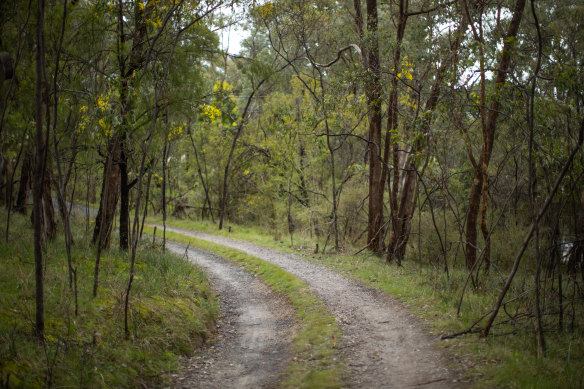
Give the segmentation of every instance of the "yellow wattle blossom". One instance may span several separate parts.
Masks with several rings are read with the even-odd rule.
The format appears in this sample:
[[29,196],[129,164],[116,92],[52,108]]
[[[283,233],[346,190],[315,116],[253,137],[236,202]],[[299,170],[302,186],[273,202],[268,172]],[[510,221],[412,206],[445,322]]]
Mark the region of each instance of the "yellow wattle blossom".
[[480,103],[480,99],[478,95],[477,94],[473,92],[472,94],[471,92],[471,96],[473,100],[475,103],[475,104],[479,105]]
[[83,132],[88,124],[89,124],[90,120],[84,113],[81,117],[79,124],[79,126],[76,132],[79,134]]
[[217,108],[211,105],[202,105],[201,107],[202,113],[206,116],[212,121],[216,120],[217,118],[221,116],[221,111]]
[[225,81],[221,82],[222,81],[217,81],[214,85],[212,89],[213,92],[217,92],[222,89],[223,91],[230,92],[232,91],[233,87],[232,85]]
[[97,101],[97,105],[101,112],[104,112],[108,107],[109,109],[109,95],[103,95],[105,96],[100,96]]
[[168,134],[168,140],[170,140],[174,138],[176,138],[182,134],[183,126],[179,125],[178,126],[172,127],[171,128]]
[[257,7],[259,8],[260,15],[263,19],[264,18],[267,16],[272,15],[274,6],[274,4],[270,2],[268,2],[262,6]]
[[408,80],[413,80],[413,76],[411,72],[411,71],[413,67],[413,63],[408,61],[406,56],[402,61],[401,67],[401,71],[398,74],[398,78],[405,78]]

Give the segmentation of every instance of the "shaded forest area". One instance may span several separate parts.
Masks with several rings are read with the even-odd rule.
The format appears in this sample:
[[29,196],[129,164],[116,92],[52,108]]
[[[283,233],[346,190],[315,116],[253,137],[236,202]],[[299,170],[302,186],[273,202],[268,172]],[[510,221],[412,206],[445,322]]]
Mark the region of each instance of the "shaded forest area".
[[[561,334],[581,334],[584,297],[584,80],[584,6],[580,0],[549,1],[299,0],[266,1],[102,0],[5,0],[0,3],[0,203],[6,210],[2,239],[11,240],[11,215],[17,212],[33,216],[36,272],[36,336],[44,338],[43,249],[62,228],[68,257],[67,278],[72,291],[77,289],[69,206],[76,202],[98,208],[97,216],[86,220],[94,245],[93,294],[98,296],[101,252],[112,245],[127,252],[130,268],[124,291],[126,336],[131,326],[128,317],[138,242],[148,215],[208,220],[222,230],[229,223],[261,227],[293,246],[308,246],[317,252],[352,253],[369,250],[393,266],[414,262],[432,269],[440,283],[463,283],[458,311],[464,310],[465,290],[483,290],[493,296],[493,306],[465,330],[448,336],[505,334],[528,328],[540,356],[546,354],[546,337]],[[231,54],[224,32],[243,24],[247,31],[240,53]],[[449,276],[457,271],[467,274],[463,279]]]

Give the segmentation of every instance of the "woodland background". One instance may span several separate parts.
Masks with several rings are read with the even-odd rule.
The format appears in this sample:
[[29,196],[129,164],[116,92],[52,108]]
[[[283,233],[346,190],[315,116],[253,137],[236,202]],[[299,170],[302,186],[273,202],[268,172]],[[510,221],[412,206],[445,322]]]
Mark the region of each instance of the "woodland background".
[[[459,314],[467,288],[491,295],[494,306],[457,335],[475,332],[487,337],[495,324],[511,326],[500,333],[526,331],[533,335],[537,355],[546,354],[546,336],[581,333],[584,272],[584,158],[581,148],[584,134],[584,6],[581,1],[471,0],[439,1],[284,0],[275,2],[151,0],[3,1],[0,5],[1,98],[0,139],[0,202],[6,211],[3,232],[9,242],[12,213],[34,214],[37,295],[36,335],[43,337],[42,308],[42,249],[62,228],[68,253],[67,278],[72,286],[76,269],[69,211],[72,202],[99,208],[97,215],[84,220],[95,247],[93,294],[97,294],[101,252],[114,245],[127,252],[132,266],[124,300],[127,310],[139,238],[147,215],[208,220],[220,230],[241,224],[265,229],[277,240],[324,253],[370,252],[392,265],[430,268],[436,287],[456,288],[460,293]],[[230,54],[219,36],[237,22],[249,31],[239,54]]]

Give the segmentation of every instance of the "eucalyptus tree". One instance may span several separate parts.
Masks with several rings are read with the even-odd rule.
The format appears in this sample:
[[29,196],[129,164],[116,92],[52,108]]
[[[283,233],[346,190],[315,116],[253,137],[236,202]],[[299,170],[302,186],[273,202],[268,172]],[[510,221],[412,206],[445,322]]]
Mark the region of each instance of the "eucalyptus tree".
[[[332,97],[331,78],[336,70],[333,66],[338,62],[343,52],[353,49],[360,58],[362,50],[356,45],[343,45],[345,40],[335,28],[325,32],[320,27],[322,22],[337,26],[342,30],[344,20],[335,8],[335,2],[321,1],[314,6],[309,2],[280,2],[276,4],[269,3],[258,9],[260,19],[267,29],[272,49],[293,71],[296,79],[300,82],[315,104],[313,124],[310,130],[316,137],[321,136],[325,138],[331,182],[332,206],[329,236],[333,236],[335,249],[340,248],[338,220],[338,212],[340,188],[337,183],[337,151],[342,148],[350,134],[344,134],[334,130],[332,124],[336,105],[344,101],[344,94],[352,90],[352,86],[335,89],[342,94]],[[354,70],[349,60],[344,69],[348,75]]]

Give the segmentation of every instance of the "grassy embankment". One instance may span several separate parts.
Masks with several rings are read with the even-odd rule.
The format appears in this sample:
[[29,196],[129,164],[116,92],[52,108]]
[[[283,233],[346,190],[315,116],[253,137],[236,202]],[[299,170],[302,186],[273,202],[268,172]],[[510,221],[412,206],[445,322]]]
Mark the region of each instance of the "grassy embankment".
[[[131,299],[130,338],[126,339],[123,328],[123,311],[124,295],[129,273],[129,261],[126,253],[113,249],[102,252],[98,297],[93,298],[92,294],[95,251],[84,228],[75,228],[74,235],[73,259],[77,274],[79,312],[76,316],[73,294],[69,287],[65,246],[62,234],[47,246],[45,254],[45,342],[39,342],[32,336],[35,316],[34,258],[29,217],[13,216],[8,243],[4,238],[4,224],[0,229],[2,237],[0,246],[0,387],[71,387],[96,388],[158,386],[164,384],[168,373],[177,369],[179,355],[192,355],[209,334],[218,313],[217,301],[203,273],[185,260],[149,247],[142,247],[137,255],[136,274]],[[0,211],[0,220],[6,220],[6,214]]]
[[[297,247],[293,248],[276,234],[256,228],[233,226],[231,234],[226,230],[220,231],[211,223],[180,220],[170,220],[170,225],[246,240],[300,255],[308,259],[322,264],[400,299],[423,321],[430,331],[436,334],[455,333],[467,329],[479,318],[491,309],[507,272],[494,268],[488,277],[482,276],[479,287],[466,289],[459,316],[457,309],[467,273],[463,267],[450,265],[450,275],[446,276],[439,265],[421,264],[412,258],[404,262],[401,268],[386,264],[384,260],[367,253],[355,255],[344,253],[332,255],[313,254],[314,243],[305,238],[295,237]],[[467,374],[477,388],[507,387],[514,388],[584,388],[584,360],[583,313],[580,299],[573,313],[566,307],[564,332],[556,330],[557,315],[545,318],[547,346],[546,357],[537,357],[532,320],[527,314],[533,305],[533,291],[507,305],[499,314],[500,320],[508,320],[507,324],[494,327],[488,339],[481,339],[474,333],[443,341],[441,345],[459,357],[464,363]],[[522,231],[502,231],[498,243],[494,240],[495,250],[511,258],[514,252],[513,241],[522,238]],[[521,294],[525,285],[532,284],[529,259],[525,258],[524,264],[526,271],[517,277],[508,295],[509,299]]]
[[[172,232],[166,231],[167,239],[214,253],[239,264],[251,272],[258,275],[269,287],[287,297],[293,305],[300,323],[298,332],[294,338],[292,349],[292,358],[285,374],[282,386],[286,388],[336,388],[342,385],[341,379],[342,367],[338,354],[336,345],[341,333],[334,319],[326,310],[324,304],[311,294],[306,284],[294,276],[278,267],[260,259],[237,250]],[[145,227],[145,232],[152,234],[153,228]],[[156,234],[160,238],[160,231]]]

